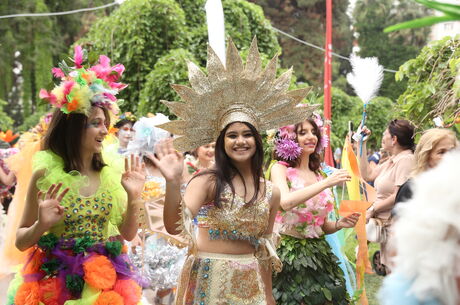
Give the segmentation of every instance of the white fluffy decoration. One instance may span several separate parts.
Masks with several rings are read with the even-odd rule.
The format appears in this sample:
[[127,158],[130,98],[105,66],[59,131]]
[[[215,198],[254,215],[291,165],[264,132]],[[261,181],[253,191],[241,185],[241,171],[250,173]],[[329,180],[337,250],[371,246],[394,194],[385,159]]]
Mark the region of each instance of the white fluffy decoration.
[[353,88],[358,97],[361,99],[364,104],[366,104],[376,96],[378,92],[382,82],[383,78],[383,66],[379,65],[378,58],[372,57],[362,58],[353,54],[350,57],[350,61],[352,68],[352,72],[347,74],[347,81]]
[[418,299],[423,300],[429,297],[435,297],[444,304],[456,304],[460,301],[455,278],[460,276],[460,192],[458,176],[460,172],[460,151],[457,150],[444,156],[440,164],[434,169],[424,173],[414,179],[413,188],[414,197],[406,203],[401,203],[397,208],[398,219],[394,227],[394,238],[397,254],[395,258],[395,272],[403,274],[406,278],[413,279],[413,283],[409,292],[414,294]]
[[157,142],[162,139],[167,138],[171,136],[169,132],[164,130],[157,127],[156,126],[166,123],[170,121],[168,117],[158,112],[154,117],[142,117],[134,124],[133,128],[136,132],[134,138],[128,145],[128,151],[131,153],[137,153],[154,152],[154,147]]

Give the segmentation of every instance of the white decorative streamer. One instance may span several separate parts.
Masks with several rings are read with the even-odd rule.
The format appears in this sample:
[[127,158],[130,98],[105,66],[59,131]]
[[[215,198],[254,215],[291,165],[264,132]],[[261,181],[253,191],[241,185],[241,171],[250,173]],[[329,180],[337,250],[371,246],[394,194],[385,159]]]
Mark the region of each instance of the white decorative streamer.
[[225,66],[226,60],[225,56],[226,52],[225,43],[225,33],[224,14],[222,4],[220,0],[208,0],[205,6],[207,19],[208,31],[208,38],[209,44],[216,53],[220,60]]

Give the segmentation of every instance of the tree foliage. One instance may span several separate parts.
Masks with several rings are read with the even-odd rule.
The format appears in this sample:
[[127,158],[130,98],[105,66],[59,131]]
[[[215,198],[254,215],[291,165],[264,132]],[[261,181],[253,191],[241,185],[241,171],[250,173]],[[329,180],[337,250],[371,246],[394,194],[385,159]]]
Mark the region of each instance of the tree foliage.
[[[357,0],[353,15],[355,21],[354,25],[355,31],[359,33],[358,44],[360,48],[359,55],[362,57],[378,57],[380,63],[386,68],[396,70],[406,61],[415,57],[426,43],[429,32],[429,28],[419,29],[409,29],[393,33],[383,33],[385,27],[397,23],[428,15],[429,11],[411,0],[392,1],[394,0]],[[393,73],[385,73],[383,83],[379,94],[395,100],[405,91],[406,82],[396,82]]]
[[[346,136],[348,132],[348,121],[352,121],[355,131],[360,123],[362,118],[363,105],[361,101],[358,97],[351,96],[342,90],[337,88],[332,88],[332,114],[331,137],[331,144],[333,148],[342,147]],[[373,134],[368,143],[369,147],[375,149],[379,148],[383,131],[385,130],[390,120],[394,118],[394,112],[392,111],[394,104],[391,100],[385,97],[376,97],[367,105],[367,115],[366,126],[371,129]],[[321,104],[324,102],[323,96],[317,100]]]
[[[0,57],[0,73],[1,77],[0,90],[0,99],[7,101],[4,111],[14,120],[16,125],[22,124],[23,120],[38,111],[42,111],[47,106],[39,106],[38,95],[40,88],[47,87],[51,80],[50,68],[60,59],[67,54],[69,45],[74,42],[97,17],[105,15],[112,10],[103,10],[69,15],[46,17],[19,17],[0,20],[0,49],[3,53]],[[38,0],[34,1],[24,0],[0,1],[0,9],[2,15],[22,13],[38,13],[64,11],[85,7],[90,7],[104,4],[105,0],[76,0],[70,1],[48,0]],[[16,73],[12,72],[16,67]]]
[[[163,111],[168,113],[166,108],[159,104],[160,99],[175,98],[175,94],[170,86],[172,82],[185,82],[186,71],[185,58],[189,55],[196,59],[196,63],[202,66],[206,64],[207,36],[207,28],[204,7],[206,0],[132,0],[125,3],[109,17],[99,20],[79,43],[87,44],[100,53],[105,53],[115,62],[122,62],[126,68],[124,81],[131,85],[121,92],[120,96],[129,102],[123,105],[122,109],[136,112],[141,115],[147,112]],[[257,35],[260,52],[269,55],[273,55],[280,50],[276,37],[270,27],[270,23],[266,20],[260,7],[242,0],[223,0],[227,36],[231,37],[240,50],[247,49],[254,35]],[[178,57],[175,62],[174,55]]]
[[434,126],[432,119],[438,116],[442,117],[445,123],[450,124],[460,115],[460,72],[460,35],[455,38],[447,37],[439,41],[436,41],[425,47],[416,58],[408,61],[400,67],[399,71],[396,76],[398,80],[407,79],[407,89],[398,99],[403,115],[412,121],[422,129]]
[[8,103],[5,101],[0,99],[0,130],[3,131],[10,129],[12,129],[13,125],[14,122],[12,118],[10,118],[8,114],[4,112],[4,106]]
[[[249,0],[262,6],[267,17],[279,29],[303,40],[314,44],[318,46],[324,47],[325,41],[325,24],[326,8],[325,1],[321,0]],[[306,82],[316,87],[322,87],[323,77],[324,51],[314,49],[282,35],[279,35],[279,40],[283,49],[282,62],[284,67],[293,67],[299,81]],[[349,4],[349,0],[335,0],[333,4],[333,47],[335,52],[346,55],[351,53],[353,37],[350,29],[351,21],[346,12],[347,8]],[[348,67],[348,62],[333,59],[333,80],[340,78]],[[336,85],[342,85],[345,83],[341,82]]]

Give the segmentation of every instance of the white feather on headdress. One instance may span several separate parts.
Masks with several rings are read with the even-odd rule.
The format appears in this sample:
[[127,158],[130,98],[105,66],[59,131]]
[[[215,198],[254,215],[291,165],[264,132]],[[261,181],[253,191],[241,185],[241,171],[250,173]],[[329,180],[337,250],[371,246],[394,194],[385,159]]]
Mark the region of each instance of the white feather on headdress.
[[383,66],[379,65],[377,57],[372,57],[362,58],[355,55],[351,55],[350,60],[352,68],[352,72],[347,74],[347,81],[353,88],[358,97],[366,104],[376,96],[382,83],[383,79]]
[[167,131],[156,126],[166,123],[170,121],[168,117],[158,112],[154,117],[142,117],[134,124],[133,129],[136,131],[134,139],[128,144],[128,151],[131,153],[137,153],[154,152],[154,147],[157,142],[162,139],[170,137],[172,135]]
[[396,271],[412,281],[409,292],[421,300],[436,298],[444,304],[459,304],[459,293],[457,289],[456,278],[460,276],[460,194],[458,180],[458,174],[460,170],[460,150],[445,155],[442,161],[437,167],[418,176],[413,182],[413,198],[406,203],[402,203],[397,206],[398,219],[393,230],[397,254],[394,259]]

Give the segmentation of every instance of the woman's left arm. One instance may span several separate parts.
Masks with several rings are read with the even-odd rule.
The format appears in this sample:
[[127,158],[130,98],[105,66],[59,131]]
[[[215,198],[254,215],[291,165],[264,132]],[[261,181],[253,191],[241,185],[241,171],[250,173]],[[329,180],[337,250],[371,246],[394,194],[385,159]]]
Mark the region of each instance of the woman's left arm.
[[140,207],[142,206],[143,202],[141,198],[141,194],[145,183],[145,167],[138,156],[134,157],[132,154],[129,161],[127,157],[125,160],[125,173],[123,174],[121,183],[128,195],[128,200],[127,209],[123,217],[123,221],[119,226],[120,233],[124,239],[131,241],[136,236],[138,228],[138,220],[140,212]]
[[[279,208],[281,195],[278,187],[272,184],[272,196],[270,202],[270,212],[269,223],[264,235],[270,235],[273,233],[273,229],[276,215]],[[268,305],[276,305],[272,292],[272,269],[271,264],[265,264],[268,266],[261,266],[260,271],[262,280],[264,284],[265,290],[266,300]]]

